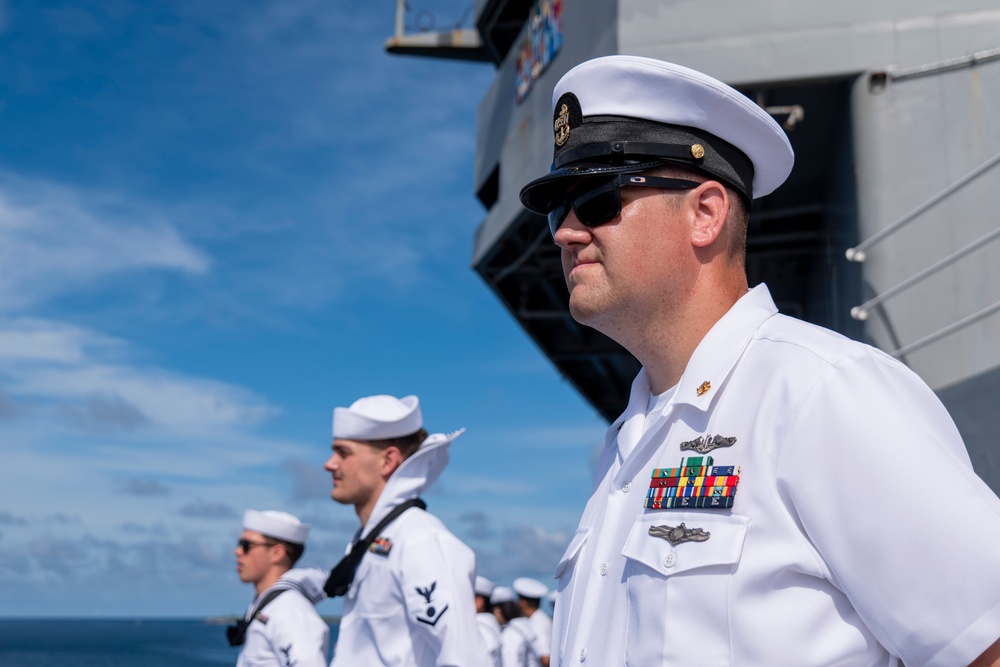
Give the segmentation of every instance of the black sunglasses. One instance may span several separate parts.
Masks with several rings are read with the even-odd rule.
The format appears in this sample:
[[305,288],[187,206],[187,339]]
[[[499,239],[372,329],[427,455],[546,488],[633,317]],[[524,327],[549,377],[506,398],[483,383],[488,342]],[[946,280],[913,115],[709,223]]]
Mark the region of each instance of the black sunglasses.
[[572,209],[581,223],[588,227],[595,227],[609,222],[618,216],[622,210],[621,187],[626,186],[651,187],[676,190],[684,190],[696,187],[701,183],[689,180],[648,176],[640,176],[632,174],[619,174],[611,180],[581,192],[579,189],[572,189],[564,196],[564,200],[548,213],[548,222],[550,231],[553,237]]
[[241,549],[243,554],[247,554],[253,547],[260,546],[269,546],[267,547],[275,546],[276,542],[255,542],[245,539],[239,539],[237,543],[238,547]]

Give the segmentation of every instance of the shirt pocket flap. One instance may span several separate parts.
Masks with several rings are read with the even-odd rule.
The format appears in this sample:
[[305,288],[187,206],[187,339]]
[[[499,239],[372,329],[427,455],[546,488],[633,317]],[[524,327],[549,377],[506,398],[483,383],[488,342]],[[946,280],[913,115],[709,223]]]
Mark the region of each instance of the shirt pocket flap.
[[589,536],[591,528],[579,528],[575,533],[557,566],[554,575],[556,579],[559,579],[567,567],[578,555],[583,545]]
[[666,577],[708,566],[734,564],[739,561],[750,519],[744,516],[685,512],[665,512],[656,514],[644,514],[637,519],[631,530],[621,553],[627,558],[639,562]]

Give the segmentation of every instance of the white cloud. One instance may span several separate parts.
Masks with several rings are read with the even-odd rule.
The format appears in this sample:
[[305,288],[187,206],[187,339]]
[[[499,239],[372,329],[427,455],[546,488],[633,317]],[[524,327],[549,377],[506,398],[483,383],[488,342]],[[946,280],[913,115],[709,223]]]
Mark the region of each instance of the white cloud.
[[10,393],[38,396],[59,400],[92,399],[96,397],[115,397],[132,406],[149,421],[179,434],[199,434],[220,427],[244,427],[257,425],[278,412],[250,392],[239,387],[212,380],[182,376],[164,370],[105,365],[95,363],[74,368],[40,368],[9,384]]
[[495,581],[508,581],[520,576],[531,576],[549,584],[552,580],[553,573],[571,537],[571,531],[550,531],[528,524],[518,524],[504,527],[498,537],[487,546],[483,544],[477,545],[477,571]]
[[124,341],[119,340],[61,322],[32,318],[14,318],[5,320],[0,318],[0,360],[6,364],[13,363],[50,363],[74,365],[84,363],[88,355],[86,349],[100,349],[105,352],[111,352],[125,345]]
[[94,193],[38,179],[29,179],[0,172],[0,263],[4,279],[0,283],[0,312],[33,306],[54,296],[77,290],[101,278],[132,271],[155,269],[204,274],[210,262],[206,255],[183,240],[173,225],[155,208],[108,193]]
[[84,328],[46,320],[14,318],[0,321],[0,361],[4,362],[4,388],[9,400],[29,400],[36,404],[60,406],[59,414],[75,425],[99,431],[129,429],[147,425],[162,435],[209,435],[229,431],[245,431],[278,414],[278,410],[246,389],[215,380],[184,375],[160,368],[130,364],[128,343]]

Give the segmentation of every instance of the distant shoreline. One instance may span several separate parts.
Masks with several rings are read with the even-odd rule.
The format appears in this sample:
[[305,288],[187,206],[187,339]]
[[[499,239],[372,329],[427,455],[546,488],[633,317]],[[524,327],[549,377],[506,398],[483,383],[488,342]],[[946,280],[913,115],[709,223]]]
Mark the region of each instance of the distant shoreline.
[[[122,622],[138,624],[149,622],[182,622],[186,623],[197,622],[212,625],[220,625],[232,623],[243,617],[235,615],[204,617],[195,616],[159,617],[155,616],[145,617],[121,616],[0,616],[0,623],[7,622],[41,622],[45,621],[104,622]],[[320,616],[327,624],[339,624],[342,616]]]
[[[244,617],[240,616],[217,616],[203,619],[204,623],[212,625],[227,625],[235,622]],[[321,616],[322,620],[328,624],[339,625],[342,617],[338,616]],[[170,620],[168,619],[146,619],[149,620]]]

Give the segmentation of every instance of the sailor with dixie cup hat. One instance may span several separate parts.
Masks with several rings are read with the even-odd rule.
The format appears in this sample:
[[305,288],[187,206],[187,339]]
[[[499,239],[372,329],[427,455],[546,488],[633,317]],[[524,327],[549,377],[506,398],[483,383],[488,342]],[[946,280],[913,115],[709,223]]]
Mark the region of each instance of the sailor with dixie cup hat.
[[260,511],[249,509],[244,513],[243,528],[235,552],[240,580],[255,585],[255,597],[242,619],[226,629],[230,645],[241,647],[236,667],[294,664],[300,667],[326,667],[329,627],[314,609],[314,604],[325,597],[320,583],[315,580],[323,572],[309,568],[292,568],[304,552],[309,526],[289,513],[272,510]]
[[527,619],[533,633],[532,649],[541,667],[549,667],[550,663],[552,627],[551,618],[540,608],[542,599],[548,595],[549,591],[547,586],[538,580],[526,577],[520,577],[513,580],[512,587],[518,596],[518,602],[522,616]]
[[448,462],[448,445],[463,432],[428,434],[424,428],[418,397],[378,395],[359,399],[348,407],[334,408],[332,454],[324,467],[333,479],[332,499],[339,503],[353,505],[361,525],[343,560],[331,572],[324,588],[330,597],[344,595],[344,607],[332,667],[392,665],[402,667],[480,667],[489,663],[477,626],[474,597],[475,555],[428,511],[420,495],[435,482]]
[[476,617],[481,639],[489,659],[486,667],[503,667],[501,652],[501,627],[494,613],[490,598],[496,586],[493,582],[482,576],[476,576],[474,590],[475,595]]
[[779,313],[765,285],[748,288],[744,265],[750,203],[780,187],[793,167],[793,150],[783,130],[763,109],[731,87],[704,74],[672,63],[631,56],[610,56],[585,62],[566,73],[553,92],[553,160],[551,172],[528,183],[520,194],[526,208],[545,216],[561,255],[572,317],[616,340],[642,363],[626,408],[608,431],[592,495],[555,573],[558,584],[550,662],[554,666],[654,665],[941,666],[1000,663],[1000,501],[974,473],[960,435],[934,393],[905,366],[881,351]]

